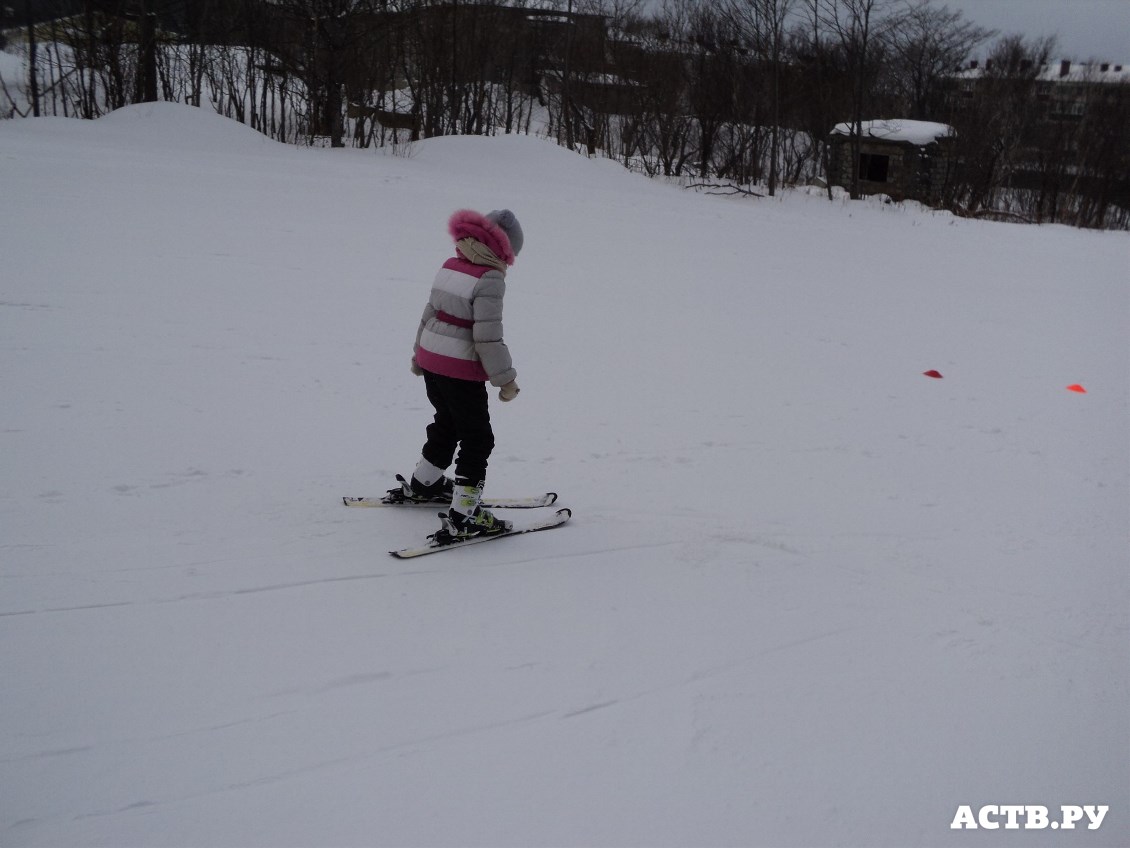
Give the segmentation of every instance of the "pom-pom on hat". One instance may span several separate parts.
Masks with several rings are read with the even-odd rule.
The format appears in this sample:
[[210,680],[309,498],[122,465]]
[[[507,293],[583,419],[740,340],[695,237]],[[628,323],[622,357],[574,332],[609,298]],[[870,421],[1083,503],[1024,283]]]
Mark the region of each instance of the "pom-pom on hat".
[[518,251],[523,243],[522,231],[514,214],[508,210],[493,211],[487,215],[471,210],[458,210],[449,220],[448,229],[450,234],[456,242],[469,237],[477,240],[489,248],[500,259],[508,265],[513,265]]
[[493,211],[487,214],[486,218],[497,224],[506,234],[516,257],[520,252],[524,242],[524,236],[520,225],[514,213],[508,209]]

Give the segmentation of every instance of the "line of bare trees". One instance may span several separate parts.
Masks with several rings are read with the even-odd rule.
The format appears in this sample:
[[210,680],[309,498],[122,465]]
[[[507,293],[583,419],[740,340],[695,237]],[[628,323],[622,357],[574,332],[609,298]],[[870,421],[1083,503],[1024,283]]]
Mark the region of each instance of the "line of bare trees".
[[1098,80],[1101,65],[1084,66],[1071,80],[1058,82],[1047,73],[1055,47],[1050,38],[1028,42],[1013,35],[995,43],[977,80],[954,94],[947,115],[957,131],[957,150],[961,171],[945,199],[949,206],[973,214],[1034,222],[1063,223],[1085,227],[1130,229],[1130,85]]
[[[944,202],[955,211],[1096,226],[1130,227],[1128,86],[1105,83],[1079,89],[1089,101],[1051,119],[1042,68],[1052,59],[1053,43],[991,33],[930,0],[358,0],[18,0],[13,19],[2,22],[10,50],[23,51],[29,70],[24,79],[0,78],[0,112],[7,117],[46,114],[92,118],[133,102],[162,99],[208,106],[283,141],[376,147],[434,135],[542,130],[571,147],[585,147],[650,173],[768,191],[817,180],[827,173],[827,133],[845,120],[858,127],[876,116],[947,122],[956,128],[955,173]],[[977,49],[985,51],[987,69],[975,82],[954,74]]]

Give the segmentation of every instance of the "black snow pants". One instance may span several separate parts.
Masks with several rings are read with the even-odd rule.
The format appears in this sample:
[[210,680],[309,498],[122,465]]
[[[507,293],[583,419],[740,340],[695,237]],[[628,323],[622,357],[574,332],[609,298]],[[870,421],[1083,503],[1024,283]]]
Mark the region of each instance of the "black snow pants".
[[434,421],[427,427],[427,440],[422,450],[422,457],[439,468],[450,467],[458,447],[455,476],[478,484],[485,480],[487,461],[495,442],[490,420],[486,383],[452,378],[425,371],[424,378],[428,398],[435,409]]

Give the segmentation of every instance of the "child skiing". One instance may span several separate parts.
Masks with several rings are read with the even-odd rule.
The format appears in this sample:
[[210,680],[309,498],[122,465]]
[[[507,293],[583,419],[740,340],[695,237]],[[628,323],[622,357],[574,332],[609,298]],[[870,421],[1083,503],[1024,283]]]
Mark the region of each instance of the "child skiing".
[[[437,273],[418,327],[411,364],[412,373],[424,378],[427,395],[436,412],[411,481],[402,484],[400,493],[406,501],[451,500],[439,534],[445,538],[462,539],[505,532],[512,526],[480,506],[489,455],[495,444],[490,421],[486,381],[499,388],[499,399],[508,403],[520,393],[510,353],[503,339],[502,315],[506,272],[523,246],[523,232],[514,213],[504,208],[484,215],[468,209],[455,212],[447,224],[456,246],[456,255],[446,261]],[[455,480],[444,476],[455,459]]]

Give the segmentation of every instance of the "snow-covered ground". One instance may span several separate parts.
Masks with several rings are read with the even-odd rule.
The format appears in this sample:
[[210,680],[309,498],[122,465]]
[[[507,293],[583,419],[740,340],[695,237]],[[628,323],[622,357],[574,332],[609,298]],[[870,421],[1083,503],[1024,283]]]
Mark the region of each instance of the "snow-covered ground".
[[[56,119],[0,122],[0,838],[3,846],[834,846],[1130,844],[1128,360],[1130,238],[1125,234],[971,222],[917,208],[836,201],[797,191],[764,201],[696,195],[528,137],[434,139],[401,156],[282,147],[203,110],[152,104],[86,123]],[[429,511],[345,510],[340,495],[379,494],[415,463],[430,409],[407,360],[433,271],[450,253],[445,218],[462,207],[514,209],[527,244],[509,279],[505,325],[523,394],[493,408],[497,439],[487,494],[525,495],[553,488],[576,513],[566,528],[401,563],[385,551],[419,540],[439,523]],[[1098,830],[951,830],[961,805],[1046,805],[1109,805]]]

